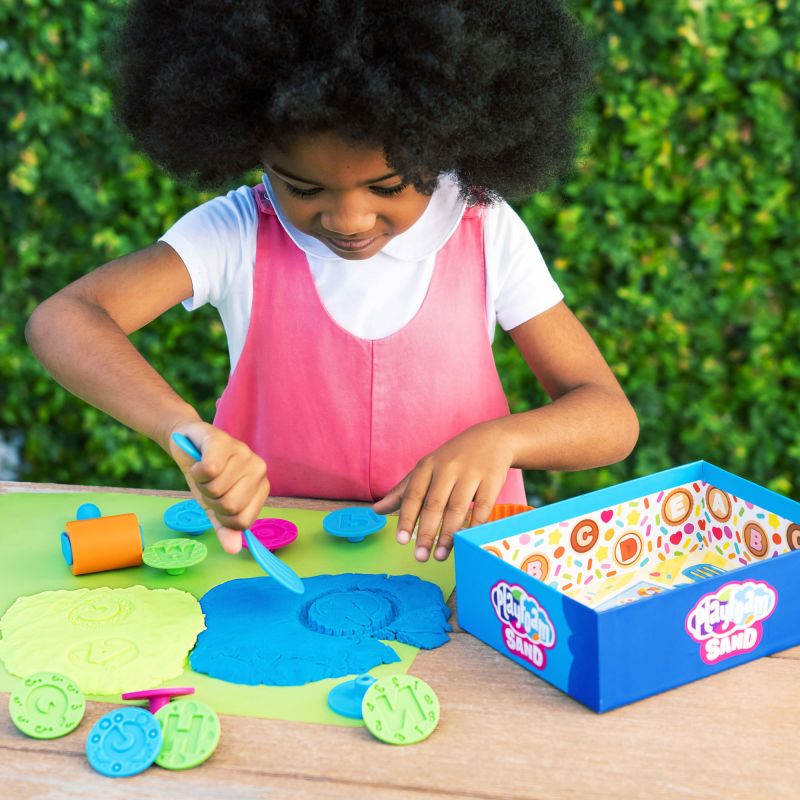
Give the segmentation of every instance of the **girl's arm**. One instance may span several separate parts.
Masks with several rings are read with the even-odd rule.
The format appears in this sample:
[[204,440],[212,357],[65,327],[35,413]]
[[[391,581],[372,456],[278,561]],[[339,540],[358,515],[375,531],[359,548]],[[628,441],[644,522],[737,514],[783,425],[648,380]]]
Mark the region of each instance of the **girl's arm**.
[[440,532],[434,556],[441,560],[449,556],[454,532],[463,526],[473,502],[472,525],[486,522],[511,466],[526,469],[580,470],[613,463],[627,457],[638,438],[638,423],[635,412],[589,334],[563,302],[510,331],[510,335],[553,402],[540,408],[481,423],[458,435],[421,460],[414,469],[374,507],[383,514],[400,507],[397,540],[406,545],[418,521],[416,558],[426,561]]
[[563,301],[546,312],[509,331],[511,338],[553,402],[543,407],[506,418],[503,432],[512,437],[514,465],[523,469],[580,470],[616,463],[629,455],[638,440],[639,427],[636,414],[606,362],[586,330]]
[[[244,445],[202,421],[194,408],[182,399],[138,352],[127,337],[193,293],[191,278],[181,258],[165,243],[158,244],[115,260],[82,277],[39,305],[30,317],[24,333],[35,355],[56,380],[71,392],[160,444],[178,462],[195,496],[208,509],[225,549],[236,553],[241,546],[241,535],[235,530],[248,526],[259,513],[268,493],[264,462]],[[171,434],[178,430],[191,438],[203,451],[203,460],[196,463],[171,443]]]
[[36,308],[26,325],[26,338],[36,356],[57,381],[74,394],[157,442],[167,450],[170,429],[181,422],[199,420],[196,411],[176,394],[166,382],[144,359],[127,337],[193,293],[191,279],[180,258],[167,244],[160,243],[113,261],[70,284]]

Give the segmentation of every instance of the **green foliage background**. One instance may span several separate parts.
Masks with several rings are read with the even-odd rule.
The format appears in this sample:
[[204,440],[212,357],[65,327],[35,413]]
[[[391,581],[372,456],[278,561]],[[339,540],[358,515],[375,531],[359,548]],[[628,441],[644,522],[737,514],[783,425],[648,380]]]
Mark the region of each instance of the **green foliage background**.
[[[695,459],[706,459],[784,493],[799,495],[800,272],[797,268],[800,59],[800,6],[793,0],[577,0],[571,4],[598,45],[597,85],[584,120],[586,134],[578,166],[570,179],[518,206],[573,308],[591,332],[638,410],[642,429],[634,456],[612,468],[576,473],[530,473],[527,485],[538,502],[547,502]],[[21,441],[21,480],[181,488],[181,476],[159,448],[61,390],[40,368],[23,341],[24,322],[37,303],[71,280],[114,257],[152,243],[175,219],[208,197],[174,182],[133,150],[111,120],[110,82],[102,57],[103,45],[126,3],[121,0],[0,0],[0,124],[4,127],[0,197],[0,438]],[[136,345],[209,420],[229,369],[224,334],[212,308],[188,315],[177,308],[135,336]],[[526,409],[546,399],[516,352],[502,336],[495,351],[513,411]]]

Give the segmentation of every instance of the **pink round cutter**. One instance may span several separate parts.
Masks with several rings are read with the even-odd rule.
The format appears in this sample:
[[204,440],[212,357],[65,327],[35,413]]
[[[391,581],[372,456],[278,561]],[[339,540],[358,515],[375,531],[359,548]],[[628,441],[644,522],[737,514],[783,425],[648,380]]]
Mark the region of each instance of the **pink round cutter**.
[[195,689],[191,687],[163,687],[155,689],[130,692],[122,694],[122,700],[135,700],[144,699],[149,701],[148,708],[149,712],[154,714],[161,708],[167,705],[173,697],[175,697],[194,694]]
[[[265,518],[256,520],[250,528],[251,532],[261,544],[271,551],[292,543],[298,537],[298,529],[295,524],[287,520],[279,518]],[[243,536],[243,547],[248,547],[244,536]]]

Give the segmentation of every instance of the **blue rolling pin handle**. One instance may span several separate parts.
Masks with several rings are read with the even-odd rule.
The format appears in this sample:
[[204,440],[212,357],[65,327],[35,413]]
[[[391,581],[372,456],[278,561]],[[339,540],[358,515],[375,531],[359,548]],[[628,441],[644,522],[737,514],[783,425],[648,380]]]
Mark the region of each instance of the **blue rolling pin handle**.
[[[82,521],[100,518],[101,512],[98,506],[92,503],[83,503],[78,508],[76,512],[76,521]],[[71,567],[73,564],[73,556],[71,542],[69,536],[65,531],[60,534],[61,551],[66,564]]]
[[73,564],[73,556],[71,542],[67,533],[66,532],[62,532],[60,537],[62,554],[67,565],[71,567]]
[[85,520],[99,518],[101,517],[101,512],[98,506],[92,503],[84,503],[77,508],[76,519],[80,521]]

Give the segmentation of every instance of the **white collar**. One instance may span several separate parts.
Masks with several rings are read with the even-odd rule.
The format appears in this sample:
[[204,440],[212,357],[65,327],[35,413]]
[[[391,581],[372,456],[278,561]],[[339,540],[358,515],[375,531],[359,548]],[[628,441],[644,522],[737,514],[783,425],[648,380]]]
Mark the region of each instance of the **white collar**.
[[[434,254],[443,247],[458,226],[465,208],[465,201],[460,197],[458,185],[451,175],[442,175],[426,209],[418,220],[407,230],[391,239],[377,255],[384,254],[401,261],[418,262]],[[345,261],[321,241],[298,230],[285,216],[273,192],[268,176],[264,173],[261,178],[269,200],[281,224],[294,243],[307,254],[318,259]]]

